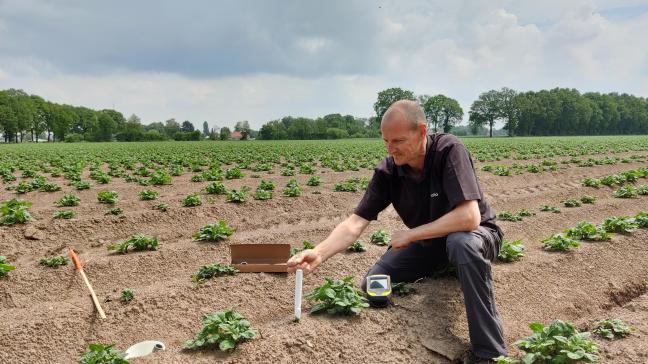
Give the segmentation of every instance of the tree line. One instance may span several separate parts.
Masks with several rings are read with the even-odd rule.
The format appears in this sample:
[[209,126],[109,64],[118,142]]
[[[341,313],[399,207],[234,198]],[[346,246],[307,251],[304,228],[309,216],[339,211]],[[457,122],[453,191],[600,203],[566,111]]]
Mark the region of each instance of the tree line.
[[[507,88],[482,92],[471,105],[468,115],[468,129],[475,135],[487,128],[491,137],[496,124],[501,124],[509,136],[648,134],[648,99],[628,94],[588,92],[581,94],[577,89],[559,88],[548,90],[520,92]],[[0,129],[6,142],[38,141],[42,137],[59,141],[113,141],[198,140],[208,138],[214,140],[227,140],[233,135],[228,127],[210,129],[205,121],[202,130],[196,130],[190,121],[179,123],[174,119],[142,125],[141,120],[135,114],[126,119],[120,112],[111,109],[95,110],[86,107],[52,103],[36,95],[30,95],[21,90],[0,90]],[[264,124],[258,131],[251,129],[247,121],[236,122],[235,130],[237,139],[255,138],[268,140],[289,139],[335,139],[380,136],[380,121],[384,113],[393,102],[404,99],[417,101],[423,108],[430,130],[466,133],[466,128],[461,125],[465,112],[456,100],[445,95],[416,95],[411,91],[398,88],[390,88],[379,92],[373,106],[375,115],[368,118],[358,118],[351,115],[331,114],[317,118],[287,116]]]
[[[0,130],[6,142],[40,141],[38,139],[73,142],[83,141],[104,142],[116,140],[121,141],[197,140],[207,138],[224,140],[230,138],[232,131],[228,128],[210,129],[208,123],[204,121],[202,132],[196,129],[191,121],[178,122],[174,119],[143,125],[139,117],[134,114],[127,118],[120,112],[112,109],[94,110],[89,108],[55,103],[48,101],[37,95],[30,95],[21,90],[9,89],[0,91]],[[251,130],[247,121],[241,121],[236,124],[235,131],[240,132],[242,139],[255,136],[256,132]]]

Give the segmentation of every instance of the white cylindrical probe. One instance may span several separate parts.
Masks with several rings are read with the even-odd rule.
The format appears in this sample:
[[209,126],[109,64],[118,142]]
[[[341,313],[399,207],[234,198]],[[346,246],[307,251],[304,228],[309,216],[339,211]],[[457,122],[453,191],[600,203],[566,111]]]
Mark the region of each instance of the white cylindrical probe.
[[294,312],[295,320],[300,320],[301,316],[301,311],[302,291],[303,271],[299,268],[295,273],[295,281],[294,304]]

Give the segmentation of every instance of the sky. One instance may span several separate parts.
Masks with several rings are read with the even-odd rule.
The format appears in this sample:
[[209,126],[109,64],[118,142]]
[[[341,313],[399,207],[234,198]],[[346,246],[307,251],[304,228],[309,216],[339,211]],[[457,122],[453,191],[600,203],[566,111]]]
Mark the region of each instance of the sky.
[[467,116],[471,103],[484,91],[506,87],[521,91],[568,87],[582,91],[624,92],[648,98],[648,1],[569,0],[519,1],[510,0],[440,1],[335,0],[323,1],[286,0],[178,1],[0,0],[0,89],[17,88],[55,102],[100,109],[113,108],[127,116],[137,114],[144,124],[174,118],[179,121],[190,120],[199,128],[205,120],[212,127],[233,126],[237,121],[248,120],[253,128],[287,115],[313,117],[334,113],[371,117],[378,91],[398,86],[420,95],[443,94],[458,100]]

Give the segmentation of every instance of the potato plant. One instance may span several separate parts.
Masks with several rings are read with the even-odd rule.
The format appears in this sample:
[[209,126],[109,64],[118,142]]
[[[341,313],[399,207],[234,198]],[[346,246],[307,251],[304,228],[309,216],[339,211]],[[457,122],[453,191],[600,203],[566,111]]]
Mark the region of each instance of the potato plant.
[[132,289],[128,288],[124,288],[121,292],[121,298],[120,296],[121,301],[127,303],[133,300],[134,298],[134,292]]
[[605,176],[600,179],[600,183],[609,187],[619,184],[619,185],[625,182],[624,178],[618,175],[607,175],[609,176]]
[[65,207],[78,206],[80,203],[80,198],[74,195],[68,194],[62,197],[62,198],[55,202],[55,205],[59,207]]
[[97,198],[100,203],[107,204],[115,204],[118,200],[118,195],[116,191],[111,191],[105,190],[107,191],[101,191],[97,193]]
[[405,296],[416,293],[416,289],[409,286],[408,286],[406,282],[400,282],[393,285],[392,286],[392,290],[393,294],[400,296]]
[[639,228],[648,228],[648,212],[643,211],[634,216],[634,222],[636,223]]
[[210,224],[206,225],[200,229],[197,233],[193,235],[193,239],[197,241],[221,241],[226,239],[230,237],[236,230],[227,225],[224,220],[219,220],[219,223]]
[[630,335],[633,329],[623,321],[619,319],[605,319],[594,322],[594,328],[592,331],[593,333],[602,337],[609,340],[616,338],[624,337]]
[[548,212],[559,213],[562,211],[557,207],[549,205],[541,205],[540,207],[540,211],[544,212]]
[[568,198],[570,199],[563,200],[562,202],[565,207],[579,207],[582,205],[581,201],[578,200],[573,198]]
[[636,192],[637,190],[638,195],[643,195],[641,196],[648,195],[648,185],[646,184],[645,184],[637,187]]
[[193,207],[197,206],[202,205],[202,201],[199,195],[198,195],[194,193],[188,195],[183,199],[182,204],[183,206],[188,207]]
[[611,239],[611,234],[605,230],[602,226],[596,226],[590,222],[584,221],[580,221],[575,227],[566,229],[564,231],[566,237],[573,239],[579,240],[602,241],[607,241]]
[[273,192],[269,190],[257,189],[254,196],[254,199],[259,200],[268,200],[273,198]]
[[227,264],[219,263],[215,263],[207,265],[201,266],[195,274],[191,276],[192,281],[196,284],[201,284],[206,280],[215,277],[225,275],[233,275],[239,272],[239,270],[233,266]]
[[576,248],[580,246],[579,241],[572,239],[567,237],[562,234],[555,234],[543,240],[542,239],[543,249],[551,251],[568,251],[572,248]]
[[328,277],[324,278],[326,282],[321,286],[317,287],[314,291],[305,296],[306,299],[317,302],[310,310],[310,314],[315,314],[325,312],[330,315],[347,315],[358,314],[365,308],[369,306],[366,299],[359,290],[355,288],[352,282],[353,278],[351,275],[339,280],[334,281]]
[[140,199],[143,200],[156,200],[159,195],[160,194],[156,191],[147,189],[146,190],[142,190],[139,194]]
[[32,184],[28,183],[29,182],[22,181],[16,186],[14,191],[18,194],[24,194],[33,191],[34,188],[33,188]]
[[151,250],[155,250],[159,247],[159,243],[157,238],[149,236],[142,234],[135,234],[130,238],[119,243],[113,244],[108,246],[107,249],[110,251],[114,251],[120,253],[127,253],[129,248],[131,248],[136,251]]
[[0,207],[0,225],[25,224],[33,219],[31,215],[28,211],[29,207],[31,207],[32,203],[28,201],[13,199],[6,201],[4,201]]
[[262,180],[261,180],[259,185],[256,190],[273,191],[275,190],[275,186],[273,182],[272,181]]
[[527,353],[523,358],[523,363],[574,363],[579,361],[590,362],[598,361],[598,348],[589,338],[589,332],[579,332],[572,324],[564,322],[560,320],[556,320],[546,327],[540,323],[532,323],[529,326],[533,332],[532,336],[519,340],[514,343],[517,347]]
[[345,181],[339,182],[334,185],[334,191],[339,192],[357,192],[359,189],[359,184],[356,180],[352,179],[350,179]]
[[585,195],[581,197],[580,201],[584,204],[594,204],[596,201],[596,197],[594,196],[589,195]]
[[218,181],[214,181],[205,187],[205,192],[209,193],[207,194],[212,194],[223,195],[227,193],[227,190],[225,186],[222,182]]
[[586,177],[581,181],[582,185],[586,187],[590,187],[599,188],[601,184],[601,182],[599,179],[590,177]]
[[203,326],[200,332],[196,334],[194,338],[185,342],[184,348],[190,350],[202,348],[208,348],[216,346],[222,351],[229,351],[234,349],[238,343],[254,338],[257,334],[256,330],[252,329],[250,323],[240,314],[231,310],[206,314],[202,319]]
[[372,233],[370,237],[370,242],[373,244],[381,246],[385,246],[389,244],[391,240],[390,236],[388,232],[384,230],[377,230]]
[[295,171],[293,166],[287,166],[283,168],[282,167],[280,174],[283,176],[293,176],[295,175]]
[[497,214],[497,218],[503,221],[511,221],[513,222],[522,221],[522,217],[519,215],[506,210],[505,210],[503,211],[502,211]]
[[15,270],[16,268],[17,267],[7,264],[6,256],[0,256],[0,277],[4,277],[8,275],[9,272]]
[[519,361],[516,359],[504,356],[499,356],[495,358],[494,359],[494,364],[519,364]]
[[309,186],[318,186],[321,184],[321,180],[320,176],[311,176],[308,180],[306,184]]
[[163,170],[159,169],[161,170],[156,170],[151,176],[148,182],[149,182],[150,185],[169,185],[172,183],[172,179],[171,175],[167,172]]
[[123,213],[123,209],[118,207],[113,207],[115,208],[111,208],[105,211],[104,215],[120,215]]
[[634,186],[630,185],[625,186],[618,189],[613,192],[613,196],[617,198],[634,198],[638,196],[638,191]]
[[44,266],[51,267],[57,267],[63,265],[67,265],[68,263],[68,258],[64,256],[52,256],[54,257],[47,258],[43,258],[39,260],[39,264]]
[[53,192],[60,191],[62,187],[54,183],[45,183],[40,187],[40,191],[45,192]]
[[225,178],[229,180],[232,179],[240,179],[244,177],[244,175],[238,167],[237,167],[230,169],[225,172]]
[[283,196],[290,197],[297,197],[301,195],[302,191],[302,189],[300,188],[296,179],[290,179],[287,184],[285,188],[283,190]]
[[627,216],[612,216],[605,219],[601,226],[606,232],[613,233],[628,234],[632,232],[639,227],[639,226],[635,219]]
[[357,240],[351,244],[347,249],[348,251],[353,252],[364,252],[366,251],[366,247],[364,245],[361,240]]
[[201,174],[196,174],[192,176],[190,180],[192,181],[190,182],[203,182],[205,179],[203,175]]
[[53,214],[53,218],[56,219],[70,219],[74,217],[75,217],[76,213],[74,211],[68,210],[59,210],[61,211],[57,211]]
[[159,203],[161,204],[157,204],[152,207],[154,210],[158,210],[164,212],[168,211],[169,207],[169,205],[165,203]]
[[126,354],[114,348],[114,345],[94,344],[90,344],[89,347],[90,351],[85,353],[80,359],[79,362],[82,364],[129,364],[129,361],[125,359]]
[[313,249],[315,247],[313,243],[307,240],[304,240],[302,243],[302,247],[291,247],[290,251],[290,255],[291,257],[302,251],[309,249]]
[[521,241],[522,240],[515,240],[511,241],[507,240],[503,240],[498,257],[499,260],[505,262],[511,262],[516,261],[520,259],[524,256],[524,250],[525,248]]
[[249,196],[250,187],[244,186],[239,190],[234,189],[227,192],[226,202],[237,203],[241,203],[246,202]]

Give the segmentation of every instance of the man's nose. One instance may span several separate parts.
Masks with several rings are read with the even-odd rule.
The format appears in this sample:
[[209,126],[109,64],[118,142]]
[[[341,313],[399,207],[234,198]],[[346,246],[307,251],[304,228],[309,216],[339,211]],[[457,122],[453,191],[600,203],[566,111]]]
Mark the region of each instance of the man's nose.
[[390,143],[386,143],[386,148],[388,153],[391,154],[392,154],[393,150],[393,148]]

